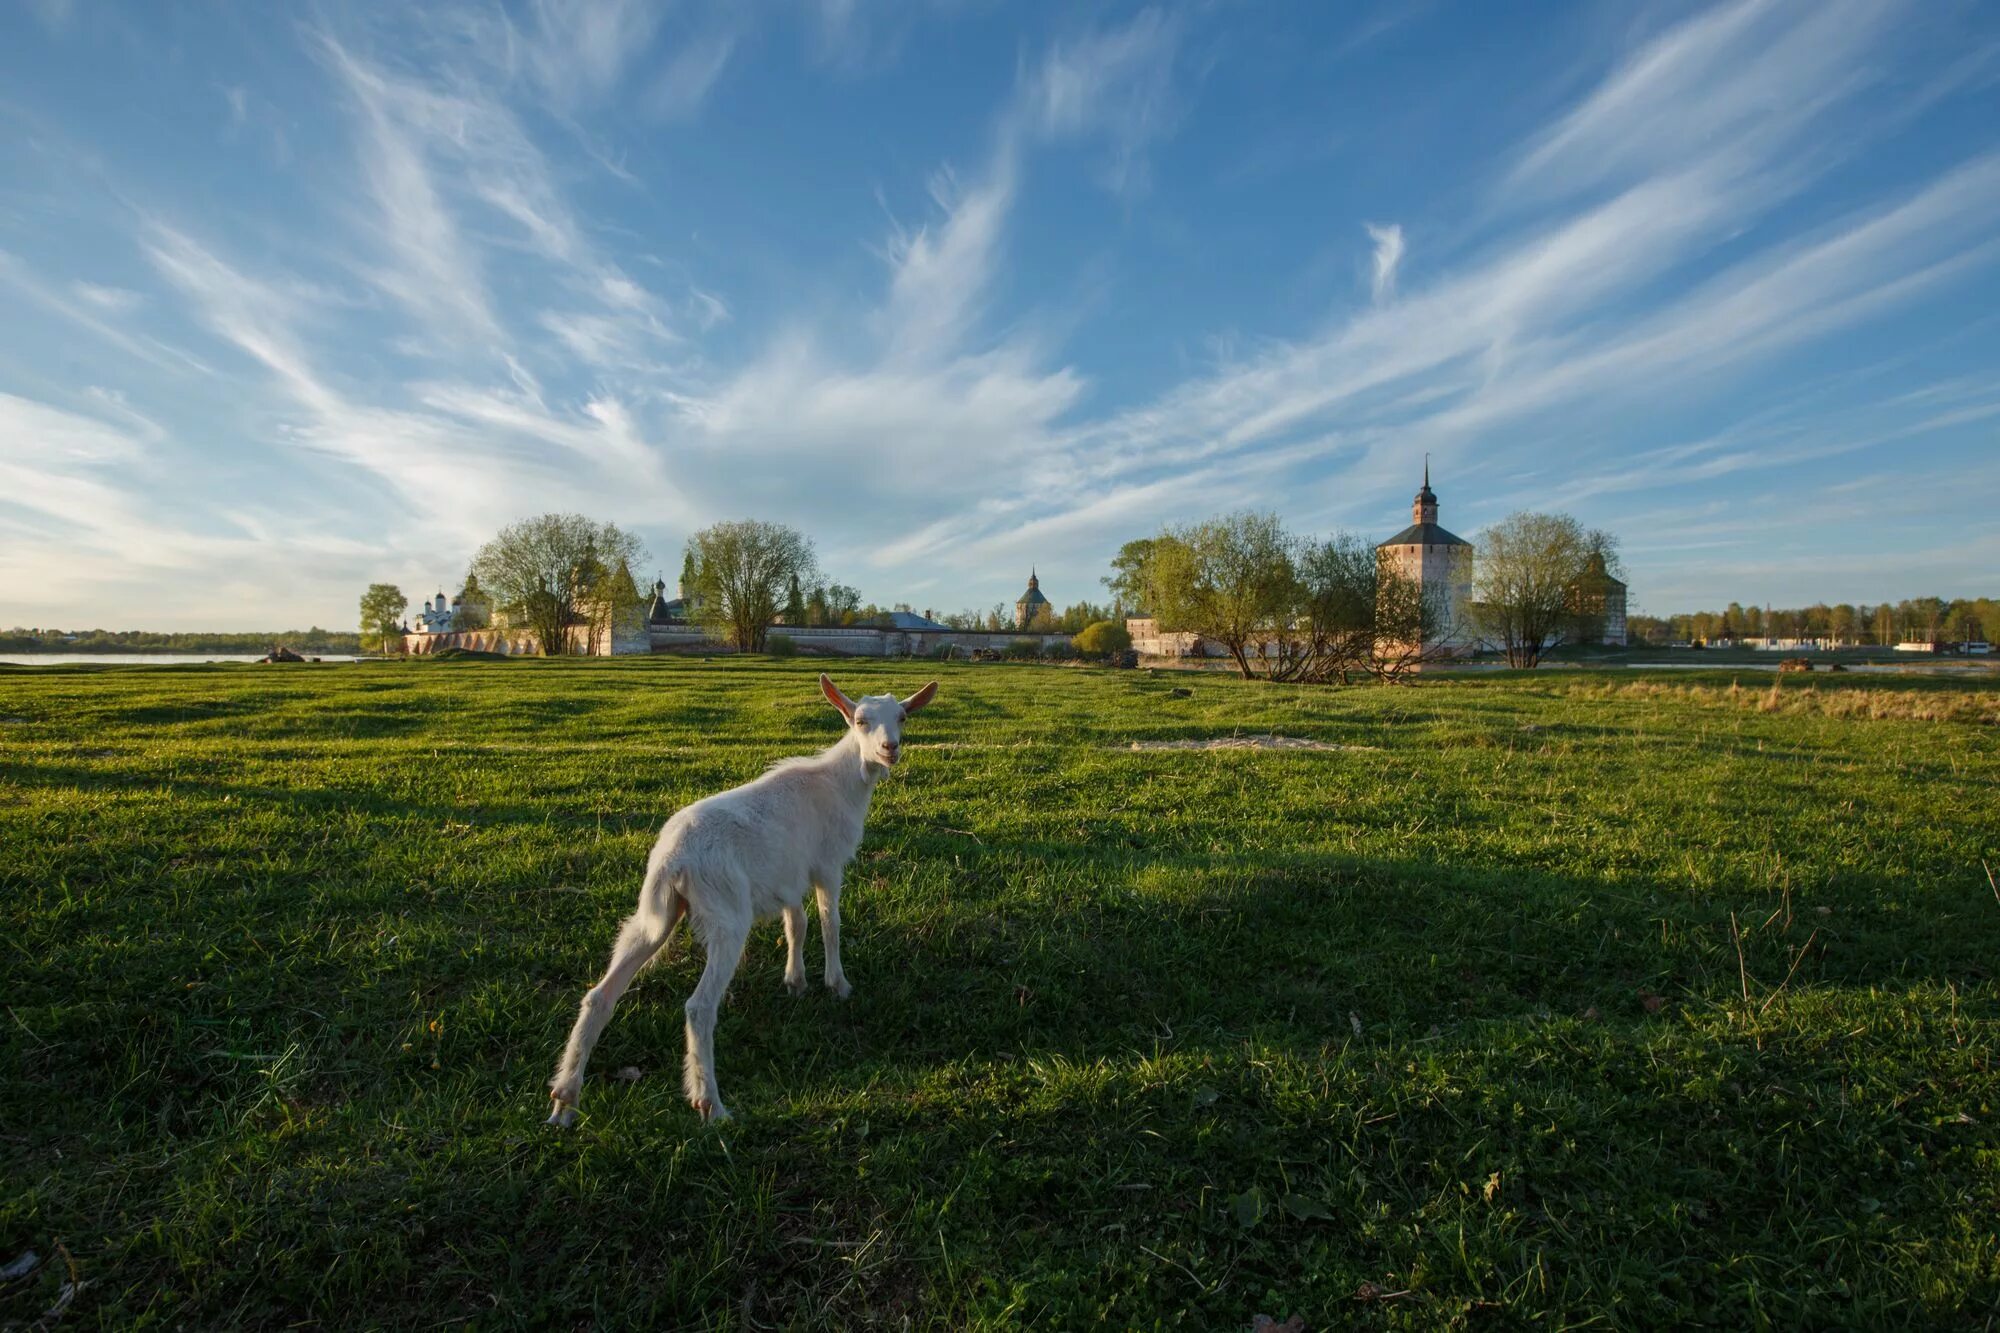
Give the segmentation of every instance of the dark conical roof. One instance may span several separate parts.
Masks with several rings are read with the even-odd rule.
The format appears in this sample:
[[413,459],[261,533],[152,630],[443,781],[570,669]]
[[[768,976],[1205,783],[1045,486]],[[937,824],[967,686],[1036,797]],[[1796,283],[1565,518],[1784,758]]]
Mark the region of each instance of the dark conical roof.
[[1469,542],[1444,529],[1438,523],[1427,523],[1413,524],[1378,545],[1378,549],[1389,547],[1412,545],[1435,546],[1471,546]]
[[1017,601],[1017,605],[1048,605],[1048,599],[1040,592],[1037,574],[1031,567],[1031,573],[1026,590]]
[[685,602],[681,599],[666,599],[664,579],[656,579],[646,613],[647,623],[651,625],[666,625],[685,622]]

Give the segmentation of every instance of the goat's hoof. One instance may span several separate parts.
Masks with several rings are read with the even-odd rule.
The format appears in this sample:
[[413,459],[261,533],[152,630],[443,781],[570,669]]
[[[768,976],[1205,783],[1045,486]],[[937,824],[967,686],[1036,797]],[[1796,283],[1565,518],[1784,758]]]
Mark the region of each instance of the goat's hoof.
[[566,1129],[574,1125],[578,1114],[575,1107],[558,1101],[554,1103],[552,1111],[545,1124],[560,1129]]
[[730,1119],[730,1114],[719,1101],[711,1101],[705,1098],[695,1098],[690,1101],[704,1122],[713,1123]]
[[807,991],[807,983],[805,977],[801,976],[797,978],[787,978],[784,984],[787,991],[795,997],[803,997]]
[[841,979],[827,983],[828,990],[836,999],[845,1000],[851,996],[852,988],[846,978]]

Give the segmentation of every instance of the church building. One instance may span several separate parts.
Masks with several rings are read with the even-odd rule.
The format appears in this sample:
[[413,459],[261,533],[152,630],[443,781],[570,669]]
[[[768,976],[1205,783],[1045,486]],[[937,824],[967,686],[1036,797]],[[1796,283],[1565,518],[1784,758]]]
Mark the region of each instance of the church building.
[[1428,461],[1426,457],[1423,483],[1413,502],[1411,525],[1377,546],[1378,568],[1394,570],[1418,583],[1427,599],[1435,597],[1444,614],[1443,634],[1434,642],[1427,642],[1423,647],[1470,653],[1477,643],[1469,619],[1474,567],[1474,546],[1438,524],[1438,500],[1430,485]]
[[1025,592],[1015,605],[1016,628],[1022,630],[1029,629],[1045,610],[1053,616],[1053,608],[1044,594],[1040,590],[1037,576],[1033,568]]

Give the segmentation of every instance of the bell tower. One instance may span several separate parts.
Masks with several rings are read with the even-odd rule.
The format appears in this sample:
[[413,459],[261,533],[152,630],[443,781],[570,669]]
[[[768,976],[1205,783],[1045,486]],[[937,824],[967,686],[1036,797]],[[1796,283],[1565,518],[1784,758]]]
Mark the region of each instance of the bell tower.
[[1433,524],[1437,523],[1438,501],[1429,483],[1428,453],[1426,454],[1423,483],[1413,502],[1412,521],[1417,524]]

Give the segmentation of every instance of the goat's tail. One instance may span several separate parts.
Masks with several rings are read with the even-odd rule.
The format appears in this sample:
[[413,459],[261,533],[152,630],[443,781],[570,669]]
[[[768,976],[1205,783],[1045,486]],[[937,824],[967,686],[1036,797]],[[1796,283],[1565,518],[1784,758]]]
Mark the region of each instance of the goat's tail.
[[672,933],[686,915],[688,907],[687,893],[688,872],[671,853],[657,852],[649,861],[637,911],[641,917],[649,917],[660,923],[657,927],[661,944],[642,966],[642,970],[665,958],[670,951]]

